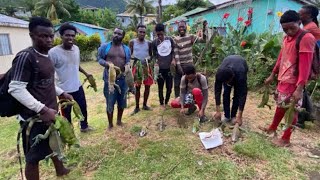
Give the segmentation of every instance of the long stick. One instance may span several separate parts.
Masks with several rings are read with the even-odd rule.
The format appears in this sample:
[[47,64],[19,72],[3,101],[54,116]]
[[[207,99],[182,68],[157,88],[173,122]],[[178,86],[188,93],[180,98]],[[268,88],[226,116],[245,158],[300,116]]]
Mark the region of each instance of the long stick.
[[214,31],[214,32],[210,38],[209,41],[207,41],[205,46],[201,53],[200,54],[199,58],[197,59],[199,60],[198,62],[196,58],[195,65],[197,65],[202,62],[202,59],[210,44],[212,44],[212,42],[217,33],[217,31]]
[[310,96],[310,98],[311,100],[314,93],[316,88],[317,88],[318,82],[316,82],[315,86]]

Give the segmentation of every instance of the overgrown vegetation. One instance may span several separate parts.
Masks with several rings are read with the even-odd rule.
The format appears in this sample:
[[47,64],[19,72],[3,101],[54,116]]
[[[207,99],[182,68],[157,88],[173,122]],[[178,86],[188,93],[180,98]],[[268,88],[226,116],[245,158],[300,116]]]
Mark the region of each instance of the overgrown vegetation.
[[[90,36],[86,36],[80,34],[75,37],[75,44],[79,47],[80,51],[80,60],[83,61],[90,61],[95,59],[98,47],[100,46],[101,42],[99,34],[95,34]],[[55,38],[54,42],[54,46],[62,44],[62,42],[61,38]]]
[[[223,59],[229,55],[240,55],[246,59],[249,68],[248,79],[248,84],[249,88],[254,88],[261,85],[264,81],[270,74],[276,61],[281,48],[282,36],[281,34],[273,34],[271,29],[267,32],[260,34],[250,33],[246,33],[247,25],[243,24],[240,22],[234,27],[227,22],[227,32],[226,36],[215,36],[209,49],[205,54],[201,66],[205,66],[212,70],[216,69],[221,63]],[[194,47],[194,52],[199,55],[203,48],[205,44],[199,44]]]

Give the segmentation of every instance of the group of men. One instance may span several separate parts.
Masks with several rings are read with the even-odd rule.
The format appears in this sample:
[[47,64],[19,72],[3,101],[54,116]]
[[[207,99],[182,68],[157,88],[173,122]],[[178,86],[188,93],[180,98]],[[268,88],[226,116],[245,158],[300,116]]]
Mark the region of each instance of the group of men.
[[[54,33],[53,26],[49,20],[39,17],[32,17],[29,26],[30,36],[33,42],[33,46],[18,53],[15,58],[11,69],[13,77],[9,85],[9,93],[21,103],[24,107],[19,116],[23,130],[23,144],[26,161],[25,175],[27,179],[39,179],[39,162],[52,152],[50,148],[48,139],[42,141],[34,147],[29,146],[34,142],[34,137],[38,134],[44,134],[50,123],[54,122],[58,109],[56,95],[61,99],[76,100],[80,106],[85,119],[80,125],[80,131],[85,133],[94,129],[88,125],[85,95],[79,79],[79,70],[87,77],[92,76],[80,67],[80,56],[79,49],[74,43],[74,39],[77,32],[76,28],[69,24],[63,24],[59,30],[62,40],[62,44],[52,48]],[[121,88],[109,93],[108,70],[111,62],[123,72],[130,63],[131,58],[148,66],[148,59],[154,59],[155,63],[159,68],[159,77],[156,77],[158,86],[159,103],[164,109],[168,105],[173,85],[175,98],[171,103],[172,108],[181,108],[181,113],[192,114],[198,107],[200,123],[206,121],[205,112],[208,101],[208,82],[205,76],[197,72],[193,63],[192,46],[198,40],[202,40],[201,36],[188,35],[186,31],[186,23],[180,21],[178,30],[179,36],[173,38],[165,35],[165,28],[163,24],[157,24],[155,28],[157,38],[152,42],[145,40],[146,27],[142,25],[137,26],[138,37],[130,42],[129,47],[121,43],[126,33],[123,29],[115,28],[111,42],[103,43],[98,50],[98,63],[105,68],[103,74],[109,129],[113,129],[113,114],[115,102],[118,106],[117,125],[121,126],[123,112],[126,105],[126,95],[129,89],[124,74],[118,75],[115,83]],[[276,100],[278,104],[272,124],[268,127],[260,129],[268,133],[275,132],[286,111],[280,104],[289,103],[291,98],[300,107],[304,87],[307,83],[316,42],[320,37],[320,33],[317,20],[318,10],[311,6],[304,6],[300,11],[300,17],[297,12],[290,10],[284,13],[280,20],[283,30],[286,34],[277,62],[270,76],[266,79],[265,84],[271,84],[276,74],[278,80]],[[243,112],[247,95],[247,77],[248,67],[244,58],[237,55],[232,55],[225,58],[217,71],[214,87],[216,106],[215,118],[221,120],[222,115],[220,110],[222,86],[223,88],[223,99],[224,121],[232,121],[241,125]],[[135,89],[136,105],[133,114],[139,113],[140,109],[139,104],[141,83],[145,86],[142,110],[151,110],[147,103],[150,92],[150,86],[154,83],[151,75],[147,77],[141,82],[135,82]],[[274,145],[285,146],[290,145],[291,127],[286,130],[281,138],[274,141]],[[58,177],[69,173],[69,171],[57,157],[52,157]],[[35,123],[29,136],[26,136],[26,127],[24,121],[38,114],[40,115],[39,121]],[[300,27],[300,21],[308,32],[300,39],[299,50],[295,48],[297,38],[304,32]],[[61,112],[71,122],[70,107]],[[232,87],[234,88],[233,102],[230,112],[230,96]],[[137,73],[137,66],[132,67],[133,73]],[[166,93],[164,98],[163,92],[164,84],[166,85]],[[297,113],[293,121],[293,126],[297,121]],[[151,74],[152,67],[148,67],[147,72]],[[189,109],[185,113],[185,108]]]
[[[102,44],[98,53],[98,61],[101,66],[105,67],[104,74],[104,94],[106,98],[106,102],[109,125],[109,129],[113,129],[113,111],[116,101],[118,108],[117,125],[122,125],[121,121],[124,108],[126,107],[126,94],[128,88],[122,75],[118,76],[115,83],[120,87],[121,91],[109,92],[108,74],[108,61],[112,63],[124,71],[126,65],[130,63],[130,58],[135,60],[132,68],[133,74],[137,73],[136,65],[139,60],[141,64],[146,67],[148,75],[141,81],[135,81],[135,96],[136,106],[132,114],[133,115],[139,112],[140,88],[143,83],[145,87],[142,110],[151,110],[147,103],[150,92],[150,87],[153,83],[158,83],[158,88],[159,104],[165,109],[168,105],[173,85],[175,98],[171,103],[171,107],[176,108],[181,108],[180,112],[189,115],[196,111],[198,106],[199,111],[198,115],[201,123],[207,120],[205,115],[205,111],[208,101],[208,82],[206,77],[200,73],[197,73],[193,62],[192,47],[195,42],[203,39],[200,33],[196,36],[187,34],[187,27],[185,22],[180,22],[178,30],[180,36],[174,37],[165,36],[165,28],[163,24],[158,24],[154,27],[157,37],[152,43],[145,39],[146,31],[146,26],[140,24],[137,28],[137,38],[130,41],[129,47],[123,44],[122,40],[125,35],[125,31],[117,27],[114,31],[112,42]],[[237,84],[234,102],[240,102],[233,104],[232,114],[225,117],[229,119],[234,118],[240,104],[240,113],[238,120],[242,121],[242,113],[247,93],[246,78],[248,69],[245,60],[239,56],[231,56],[226,59],[221,67],[221,74],[219,71],[219,83],[216,83],[217,105],[219,108],[222,83],[227,82]],[[159,72],[156,82],[153,79],[151,63],[159,67]],[[227,76],[230,74],[224,74],[224,66],[234,66],[231,73],[236,72],[238,76]],[[225,97],[229,96],[229,100],[225,98],[224,104],[230,104],[230,98],[231,88],[227,91]],[[164,84],[166,85],[166,89],[165,98],[163,94]],[[224,109],[228,112],[228,107]],[[240,81],[234,80],[240,78]],[[219,110],[216,116],[219,116]]]

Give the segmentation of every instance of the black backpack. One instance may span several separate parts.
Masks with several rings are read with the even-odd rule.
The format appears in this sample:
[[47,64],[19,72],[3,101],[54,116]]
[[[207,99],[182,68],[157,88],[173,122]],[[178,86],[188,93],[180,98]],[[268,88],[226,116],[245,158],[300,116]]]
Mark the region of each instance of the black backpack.
[[[317,80],[319,78],[320,72],[320,58],[319,47],[316,43],[315,47],[311,67],[309,78],[309,80]],[[295,48],[296,46],[297,54],[297,63],[299,66],[299,55],[300,43],[304,35],[308,33],[308,31],[303,31],[298,37],[296,41]],[[297,71],[298,73],[298,70]]]
[[[10,117],[19,114],[24,106],[8,93],[9,85],[13,77],[13,73],[11,69],[11,67],[4,75],[0,75],[0,116],[3,117]],[[31,62],[34,70],[32,75],[31,80],[32,83],[28,83],[27,88],[35,85],[36,82],[38,78],[39,69],[37,65],[35,56],[33,55],[34,51],[31,47],[21,51],[22,52],[26,52],[30,53],[31,57]]]

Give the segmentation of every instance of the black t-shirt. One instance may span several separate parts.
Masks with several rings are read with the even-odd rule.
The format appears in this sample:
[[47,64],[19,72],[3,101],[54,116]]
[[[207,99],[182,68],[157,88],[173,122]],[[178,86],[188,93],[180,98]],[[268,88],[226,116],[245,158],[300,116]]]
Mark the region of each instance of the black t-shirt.
[[[54,67],[52,63],[48,57],[39,54],[35,52],[33,48],[29,48],[28,51],[22,51],[17,54],[13,61],[12,69],[13,77],[13,81],[29,82],[28,83],[27,89],[32,96],[39,101],[44,104],[48,107],[53,109],[58,110],[54,80]],[[24,119],[30,118],[37,113],[26,107],[25,106],[20,114]],[[33,72],[38,72],[38,75],[37,75]],[[38,68],[37,70],[34,68]]]
[[165,42],[166,40],[166,43],[171,44],[171,51],[169,55],[165,56],[163,56],[159,55],[158,51],[158,47],[161,43],[159,39],[158,38],[153,41],[152,44],[153,53],[156,58],[160,69],[169,69],[172,61],[172,59],[174,56],[174,42],[172,38],[167,36],[164,39]]

